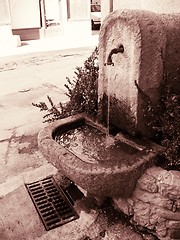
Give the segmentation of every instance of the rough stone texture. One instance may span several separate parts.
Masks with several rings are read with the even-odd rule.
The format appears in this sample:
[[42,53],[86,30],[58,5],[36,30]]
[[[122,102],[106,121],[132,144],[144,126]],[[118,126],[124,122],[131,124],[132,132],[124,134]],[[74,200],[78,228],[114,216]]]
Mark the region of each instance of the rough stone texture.
[[[68,130],[76,127],[90,121],[88,118],[81,114],[71,117],[62,119],[51,124],[44,128],[39,134],[38,138],[38,142],[39,148],[45,158],[50,162],[60,171],[67,177],[84,189],[93,195],[102,197],[106,197],[119,196],[128,197],[132,192],[138,179],[146,169],[150,167],[154,164],[154,160],[159,150],[159,146],[155,145],[148,141],[148,142],[144,150],[143,150],[128,156],[131,158],[136,159],[131,166],[125,165],[121,165],[117,162],[113,165],[104,164],[96,162],[94,163],[90,163],[77,157],[76,155],[66,149],[55,141],[52,136],[55,131],[64,129]],[[95,128],[98,126],[94,124]],[[91,120],[91,126],[93,123]]]
[[[147,126],[147,120],[144,115],[147,110],[147,98],[154,104],[158,102],[160,95],[160,84],[163,78],[163,73],[167,71],[175,77],[179,77],[180,49],[179,44],[180,23],[180,14],[166,15],[156,14],[148,11],[128,10],[117,10],[106,17],[101,28],[99,42],[99,64],[100,68],[99,73],[99,116],[102,121],[107,121],[107,111],[104,110],[110,108],[110,122],[116,126],[127,131],[129,134],[134,135],[140,132],[143,136],[148,137],[152,136],[153,132],[151,128]],[[107,59],[112,49],[117,49],[121,43],[124,47],[124,52],[111,55],[114,65],[107,65]],[[174,83],[175,89],[178,84],[177,78]],[[109,96],[110,102],[108,107],[107,95]]]
[[[167,171],[157,167],[153,167],[146,170],[146,171],[139,180],[133,193],[129,198],[125,199],[119,198],[113,199],[115,206],[126,214],[132,217],[132,222],[133,222],[147,228],[151,231],[155,233],[160,239],[180,239],[180,183],[179,179],[180,177],[180,173],[176,171]],[[152,181],[153,188],[150,184],[151,180]]]
[[[103,94],[109,95],[113,98],[117,99],[118,104],[110,103],[110,122],[120,128],[124,129],[131,134],[134,135],[138,132],[140,132],[145,136],[149,135],[148,128],[143,117],[145,106],[145,101],[139,93],[137,86],[135,84],[135,80],[141,90],[149,96],[152,101],[156,102],[159,98],[159,88],[163,73],[163,68],[162,53],[165,49],[165,42],[166,42],[164,30],[161,26],[161,22],[156,14],[150,12],[134,11],[123,11],[119,10],[112,13],[105,20],[100,31],[99,50],[99,63],[100,67],[99,84],[99,101],[103,100]],[[121,43],[124,47],[124,52],[111,56],[115,66],[108,65],[104,66],[107,61],[108,56],[111,50],[118,47]],[[102,112],[104,112],[105,107],[103,106]],[[115,108],[111,111],[112,105]]]
[[164,57],[164,67],[165,71],[169,74],[171,83],[174,87],[174,89],[173,89],[176,94],[180,94],[180,14],[164,14],[159,16],[163,24],[164,30],[165,28],[166,38],[166,49]]

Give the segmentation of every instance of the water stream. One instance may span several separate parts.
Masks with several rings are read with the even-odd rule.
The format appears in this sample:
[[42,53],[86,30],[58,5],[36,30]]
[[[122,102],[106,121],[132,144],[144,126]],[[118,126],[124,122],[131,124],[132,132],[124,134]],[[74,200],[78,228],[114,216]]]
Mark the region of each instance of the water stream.
[[107,85],[107,139],[109,136],[109,132],[110,118],[110,91],[109,82],[110,84],[109,78],[111,73],[110,72],[110,67],[112,66],[108,66],[108,72],[107,76],[108,74]]
[[107,124],[107,129],[105,143],[106,147],[107,147],[113,144],[112,137],[111,139],[109,134],[110,116],[110,93],[109,84],[110,80],[109,82],[109,77],[111,73],[110,72],[110,68],[108,65],[108,69],[107,72],[108,70],[107,87],[107,120],[106,118]]
[[108,75],[107,84],[107,120],[106,118],[107,124],[107,130],[105,142],[107,148],[108,147],[114,144],[114,138],[110,137],[110,83],[111,69],[111,65],[106,67],[108,68],[107,72],[108,71],[107,77]]

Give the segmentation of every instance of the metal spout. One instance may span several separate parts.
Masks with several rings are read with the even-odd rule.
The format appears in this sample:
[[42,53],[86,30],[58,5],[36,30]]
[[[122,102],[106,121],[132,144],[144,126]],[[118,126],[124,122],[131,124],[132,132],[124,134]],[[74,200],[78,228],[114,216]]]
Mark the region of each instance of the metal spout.
[[115,48],[111,50],[108,56],[107,61],[104,65],[104,66],[109,65],[115,66],[114,65],[114,64],[112,60],[112,56],[113,54],[122,53],[124,52],[124,47],[121,43],[119,46],[120,47]]

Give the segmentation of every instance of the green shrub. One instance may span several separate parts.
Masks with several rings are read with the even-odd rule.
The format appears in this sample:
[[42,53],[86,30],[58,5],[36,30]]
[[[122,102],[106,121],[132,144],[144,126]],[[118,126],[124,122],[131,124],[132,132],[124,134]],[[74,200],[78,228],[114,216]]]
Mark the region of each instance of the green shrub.
[[148,102],[149,106],[148,107],[148,120],[147,124],[152,125],[155,132],[155,136],[154,140],[162,145],[164,148],[158,159],[157,164],[164,168],[169,170],[171,169],[180,170],[180,120],[179,122],[180,116],[180,100],[179,95],[175,95],[173,87],[170,83],[174,82],[175,79],[171,79],[171,78],[168,74],[164,74],[164,78],[161,87],[161,96],[159,104],[153,107],[150,102]]
[[97,115],[98,106],[97,101],[98,103],[98,77],[99,73],[98,58],[98,48],[95,48],[91,55],[84,63],[84,67],[76,67],[75,76],[71,81],[67,76],[67,84],[65,84],[67,91],[66,95],[71,99],[65,104],[60,103],[57,105],[54,104],[51,97],[47,96],[50,107],[44,102],[37,103],[32,103],[33,106],[38,107],[41,111],[45,111],[48,113],[44,115],[44,122],[52,122],[59,119],[73,115],[78,113],[85,112],[92,115]]
[[95,115],[97,114],[98,106],[98,78],[99,74],[98,55],[98,49],[96,48],[91,55],[85,62],[83,67],[77,67],[75,72],[76,76],[72,82],[69,78],[67,78],[68,84],[64,84],[68,91],[67,95],[70,99],[68,106],[69,109],[72,109],[72,114],[82,112],[86,112],[86,113]]

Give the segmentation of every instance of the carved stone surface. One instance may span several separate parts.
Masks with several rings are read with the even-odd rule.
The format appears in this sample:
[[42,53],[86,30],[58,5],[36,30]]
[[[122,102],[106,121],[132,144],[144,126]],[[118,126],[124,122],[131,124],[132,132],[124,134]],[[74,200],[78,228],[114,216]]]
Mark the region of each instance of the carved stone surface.
[[[90,124],[96,128],[100,129],[100,125],[93,123],[86,115],[81,114],[66,118],[65,118],[50,124],[41,131],[38,136],[38,142],[39,148],[45,158],[57,168],[61,172],[75,183],[96,197],[112,197],[117,196],[128,197],[132,192],[138,179],[146,169],[154,165],[155,159],[160,149],[158,145],[156,145],[149,141],[143,141],[143,145],[125,138],[118,134],[116,137],[119,141],[127,141],[127,148],[133,148],[137,151],[128,155],[128,159],[132,161],[132,165],[125,164],[121,164],[121,160],[117,159],[117,161],[112,164],[111,159],[103,163],[98,161],[90,163],[86,161],[87,155],[79,157],[75,154],[56,142],[53,138],[53,134],[58,131],[67,131],[83,124]],[[143,147],[141,151],[139,146]]]
[[[142,226],[146,227],[150,230],[154,232],[159,238],[164,240],[175,239],[180,239],[180,183],[179,179],[180,175],[180,172],[176,171],[168,171],[164,170],[159,167],[153,167],[146,170],[146,171],[139,180],[133,193],[128,199],[123,199],[119,198],[117,199],[113,199],[115,206],[126,214],[132,217],[132,221]],[[151,180],[152,181],[153,188],[150,184]]]
[[[108,116],[107,112],[109,108],[109,117],[110,123],[122,129],[126,130],[129,134],[134,135],[140,133],[145,137],[149,137],[153,135],[152,129],[148,124],[149,121],[147,117],[148,113],[148,106],[147,102],[151,101],[153,105],[158,103],[160,95],[160,85],[163,79],[163,73],[166,72],[174,79],[172,83],[177,93],[180,93],[178,80],[180,75],[179,68],[180,60],[180,17],[178,14],[166,15],[162,15],[147,11],[133,10],[117,10],[106,17],[101,28],[99,40],[99,81],[98,85],[99,97],[99,111],[100,119],[106,122]],[[120,45],[124,47],[124,51],[118,51]]]

